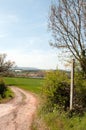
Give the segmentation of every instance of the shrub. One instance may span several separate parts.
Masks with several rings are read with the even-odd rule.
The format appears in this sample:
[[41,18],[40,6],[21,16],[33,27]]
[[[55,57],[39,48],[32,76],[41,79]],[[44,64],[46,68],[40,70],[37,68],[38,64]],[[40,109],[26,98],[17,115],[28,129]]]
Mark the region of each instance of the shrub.
[[58,108],[62,109],[67,110],[67,109],[69,106],[69,99],[70,101],[69,97],[70,91],[69,93],[70,89],[69,84],[68,77],[66,73],[61,71],[54,71],[52,72],[48,72],[47,76],[46,74],[46,78],[45,81],[46,79],[45,86],[43,88],[43,93],[45,100],[45,107],[42,109],[45,109],[47,111],[52,111],[56,108],[58,107]]
[[83,78],[82,73],[78,72],[79,73],[75,73],[75,86],[74,91],[75,89],[74,94],[74,104],[73,102],[74,107],[74,111],[80,113],[85,112],[86,110],[86,80]]
[[1,78],[0,81],[0,94],[3,99],[5,97],[5,93],[7,89],[7,88],[3,80]]
[[[45,79],[45,86],[43,88],[43,98],[45,102],[44,103],[45,105],[43,106],[43,110],[47,112],[48,110],[48,112],[52,112],[54,110],[58,108],[58,109],[66,111],[69,110],[70,98],[70,79],[68,79],[68,77],[67,73],[60,71],[51,71],[53,72],[48,72]],[[86,112],[86,82],[83,78],[82,74],[78,73],[76,73],[75,76],[74,92],[73,103],[73,113],[77,113],[79,114],[84,112],[85,110]]]

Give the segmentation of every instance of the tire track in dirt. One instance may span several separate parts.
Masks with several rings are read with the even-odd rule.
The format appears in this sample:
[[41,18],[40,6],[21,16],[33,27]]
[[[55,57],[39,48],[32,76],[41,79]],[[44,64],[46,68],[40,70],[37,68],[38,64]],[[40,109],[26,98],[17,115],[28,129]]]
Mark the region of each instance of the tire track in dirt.
[[30,129],[34,116],[37,106],[37,98],[33,95],[32,94],[25,91],[19,88],[15,87],[11,87],[12,90],[15,94],[15,98],[8,103],[4,104],[0,104],[0,130],[31,130],[31,127]]

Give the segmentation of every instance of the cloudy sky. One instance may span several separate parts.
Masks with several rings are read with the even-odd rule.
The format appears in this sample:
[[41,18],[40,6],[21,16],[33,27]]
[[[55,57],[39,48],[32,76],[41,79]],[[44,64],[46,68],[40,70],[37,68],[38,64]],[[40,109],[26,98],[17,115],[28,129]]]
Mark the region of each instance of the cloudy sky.
[[58,54],[57,50],[52,48],[49,44],[49,42],[51,38],[50,34],[48,30],[48,20],[49,8],[51,4],[51,0],[0,0],[0,53],[6,53],[8,58],[9,59],[16,62],[16,65],[19,66],[34,67],[42,69],[54,69],[58,66],[60,68],[62,68],[61,64],[59,62],[58,58]]

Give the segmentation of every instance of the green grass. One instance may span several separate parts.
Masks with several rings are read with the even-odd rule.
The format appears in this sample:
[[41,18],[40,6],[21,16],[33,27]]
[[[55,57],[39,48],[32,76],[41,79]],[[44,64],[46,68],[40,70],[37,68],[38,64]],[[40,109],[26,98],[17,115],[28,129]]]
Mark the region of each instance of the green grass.
[[[86,114],[82,115],[84,116],[80,116],[76,115],[78,116],[72,116],[74,117],[70,118],[64,113],[59,113],[58,111],[54,111],[56,112],[46,113],[45,114],[41,112],[39,116],[38,115],[38,119],[36,119],[35,120],[35,124],[34,122],[35,126],[35,129],[32,129],[35,130],[36,128],[36,130],[40,130],[38,129],[40,125],[41,124],[41,127],[44,121],[44,124],[47,126],[43,129],[46,130],[86,130]],[[37,120],[39,121],[43,120],[41,121],[43,121],[42,123],[40,121],[39,124],[36,123]]]
[[11,86],[14,85],[12,86],[17,86],[21,88],[32,92],[37,93],[37,94],[41,92],[41,89],[43,85],[44,81],[44,79],[39,79],[25,78],[16,78],[4,77],[4,80],[7,85]]

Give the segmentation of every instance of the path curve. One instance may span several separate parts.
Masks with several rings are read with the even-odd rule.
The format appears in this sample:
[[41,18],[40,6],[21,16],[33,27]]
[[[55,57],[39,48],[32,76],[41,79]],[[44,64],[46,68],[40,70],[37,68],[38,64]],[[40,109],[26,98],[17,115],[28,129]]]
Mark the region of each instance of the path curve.
[[23,90],[19,88],[15,87],[11,87],[12,90],[15,94],[15,98],[9,102],[5,104],[0,104],[0,130],[31,130],[31,126],[35,112],[37,108],[37,99],[34,95]]

